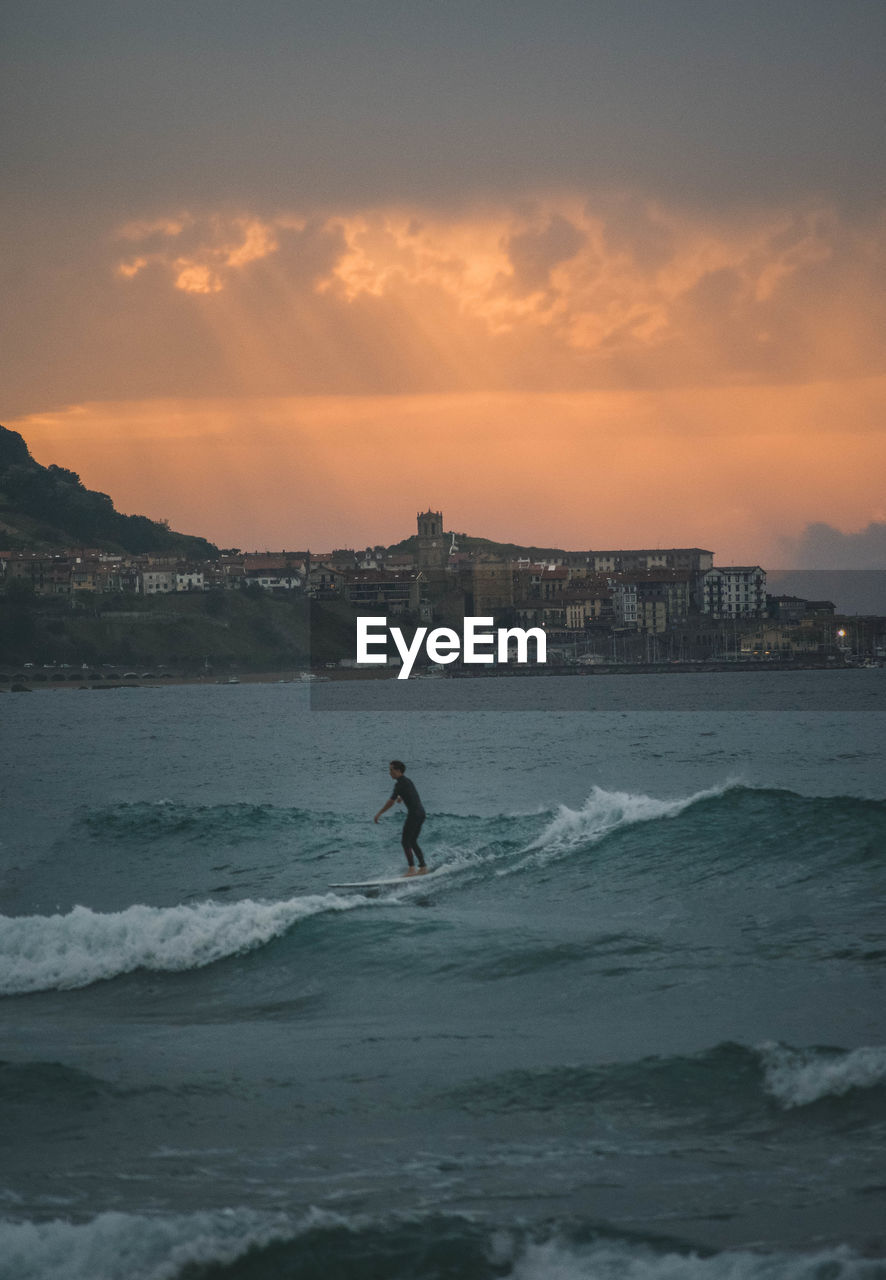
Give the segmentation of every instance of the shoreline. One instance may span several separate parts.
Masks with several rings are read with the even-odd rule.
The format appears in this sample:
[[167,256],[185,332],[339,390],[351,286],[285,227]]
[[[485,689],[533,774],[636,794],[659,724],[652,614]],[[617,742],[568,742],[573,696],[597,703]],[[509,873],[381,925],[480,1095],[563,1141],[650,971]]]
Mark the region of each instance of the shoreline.
[[[444,673],[416,673],[409,680],[542,679],[556,677],[592,677],[612,675],[639,675],[683,674],[704,675],[729,673],[824,672],[886,669],[883,659],[868,666],[829,662],[805,663],[764,661],[724,661],[688,663],[604,663],[589,665],[560,664],[475,670],[464,668]],[[0,692],[71,691],[96,691],[135,688],[160,688],[186,686],[235,686],[245,684],[292,684],[307,687],[333,682],[397,680],[397,667],[357,671],[353,668],[324,669],[322,673],[290,669],[241,673],[229,676],[179,674],[123,680],[118,678],[101,682],[91,678],[58,680],[14,679],[0,685]]]

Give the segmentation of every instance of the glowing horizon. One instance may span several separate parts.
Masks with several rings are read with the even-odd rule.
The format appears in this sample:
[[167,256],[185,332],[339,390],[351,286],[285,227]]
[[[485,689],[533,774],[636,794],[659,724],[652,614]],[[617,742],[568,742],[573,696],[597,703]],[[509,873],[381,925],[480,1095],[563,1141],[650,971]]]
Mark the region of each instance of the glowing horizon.
[[[14,420],[37,460],[77,469],[87,486],[109,493],[119,509],[169,520],[174,528],[243,549],[390,544],[412,533],[416,509],[442,509],[448,529],[503,541],[565,548],[697,545],[714,550],[720,561],[786,562],[792,540],[818,517],[848,532],[885,518],[880,480],[886,466],[886,444],[876,428],[886,397],[886,378],[863,381],[854,388],[853,426],[834,430],[834,418],[846,405],[847,385],[839,383],[797,388],[734,388],[726,405],[716,389],[696,391],[373,397],[303,397],[95,404]],[[779,429],[758,433],[749,423],[778,421]],[[349,433],[346,449],[339,438],[345,422]]]
[[[325,5],[323,21],[261,1],[251,11],[193,27],[174,11],[125,11],[109,26],[88,5],[63,23],[23,10],[9,32],[17,126],[7,141],[18,182],[0,196],[16,266],[8,275],[0,421],[21,432],[39,459],[71,467],[123,509],[163,518],[224,545],[395,541],[411,531],[416,507],[442,507],[449,526],[502,540],[549,545],[708,544],[722,559],[777,561],[817,522],[846,534],[886,522],[882,485],[886,447],[886,214],[879,133],[884,82],[877,52],[883,22],[866,8],[842,6],[839,23],[810,10],[798,32],[762,7],[752,23],[739,10],[555,5],[550,16],[523,5],[483,28],[458,4],[435,17]],[[538,78],[539,58],[553,57],[557,75]],[[81,40],[96,74],[81,76]],[[763,35],[773,59],[759,69]]]

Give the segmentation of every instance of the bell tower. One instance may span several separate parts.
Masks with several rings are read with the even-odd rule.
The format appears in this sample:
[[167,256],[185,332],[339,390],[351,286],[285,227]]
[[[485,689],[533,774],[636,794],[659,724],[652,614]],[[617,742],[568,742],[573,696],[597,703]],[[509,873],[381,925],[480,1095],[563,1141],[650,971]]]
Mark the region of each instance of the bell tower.
[[441,511],[428,511],[417,514],[418,542],[418,565],[420,569],[444,566],[447,560],[448,553],[443,530],[443,519]]

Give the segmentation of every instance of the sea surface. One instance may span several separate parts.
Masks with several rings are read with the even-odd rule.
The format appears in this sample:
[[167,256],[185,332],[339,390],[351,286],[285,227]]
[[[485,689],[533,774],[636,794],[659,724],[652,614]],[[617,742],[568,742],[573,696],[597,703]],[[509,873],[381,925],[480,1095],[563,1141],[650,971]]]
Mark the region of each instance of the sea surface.
[[[886,670],[418,681],[41,691],[0,697],[2,820],[0,861],[0,1276],[5,1280],[864,1280],[886,1277],[886,917]],[[395,875],[404,865],[396,810],[372,824],[390,789],[389,758],[403,758],[429,813],[421,841],[437,875],[376,891],[333,890],[330,883]]]

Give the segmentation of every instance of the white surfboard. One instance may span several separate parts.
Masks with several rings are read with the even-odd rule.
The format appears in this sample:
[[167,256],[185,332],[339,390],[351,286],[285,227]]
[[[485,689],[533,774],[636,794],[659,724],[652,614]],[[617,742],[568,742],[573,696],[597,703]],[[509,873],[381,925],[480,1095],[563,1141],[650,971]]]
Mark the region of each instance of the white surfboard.
[[329,888],[349,888],[358,889],[397,885],[402,886],[413,882],[421,883],[433,877],[438,871],[430,871],[420,875],[414,875],[410,876],[405,873],[397,877],[359,882],[346,882],[330,883]]

